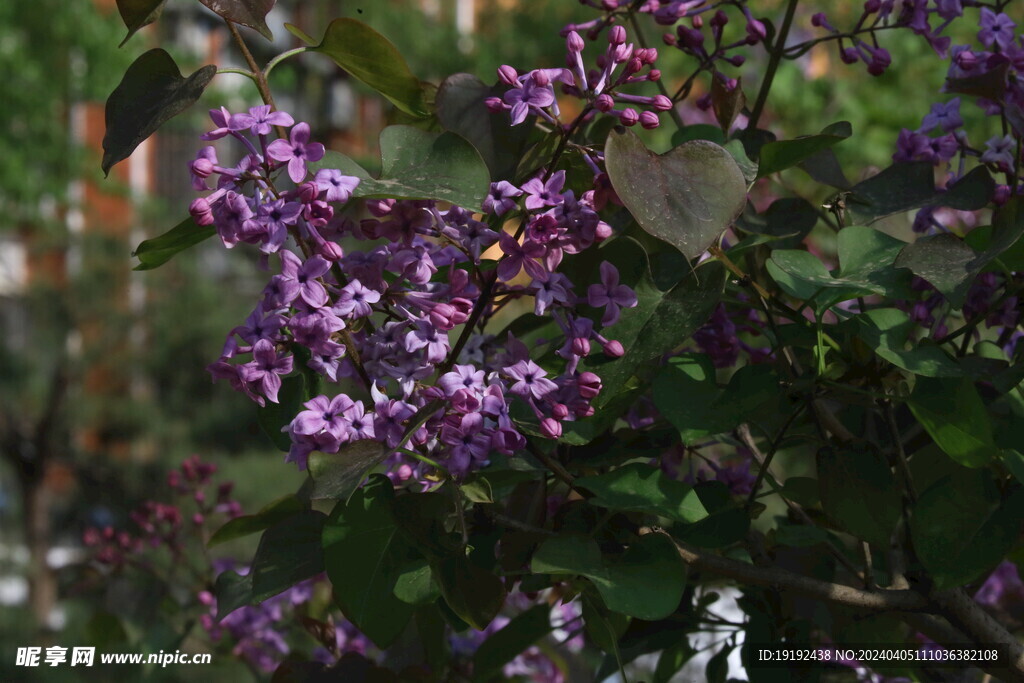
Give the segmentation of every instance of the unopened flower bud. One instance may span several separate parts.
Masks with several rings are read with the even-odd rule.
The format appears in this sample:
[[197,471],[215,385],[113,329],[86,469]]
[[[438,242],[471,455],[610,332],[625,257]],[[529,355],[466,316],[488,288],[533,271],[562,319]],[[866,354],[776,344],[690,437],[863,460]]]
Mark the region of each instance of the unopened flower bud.
[[562,428],[560,423],[556,420],[552,418],[544,418],[541,422],[540,428],[542,433],[546,438],[553,439],[561,438],[562,433]]
[[308,181],[300,184],[295,191],[295,196],[298,201],[304,204],[308,204],[316,200],[320,192],[316,182]]
[[669,33],[665,33],[662,37],[664,44],[670,46],[675,46],[677,43],[677,39],[674,35]]
[[704,22],[702,14],[697,14],[691,17],[691,26],[695,29],[699,29],[703,28]]
[[593,372],[585,371],[578,376],[577,381],[578,389],[581,397],[587,400],[593,399],[600,393],[602,386],[600,377]]
[[613,230],[609,224],[602,221],[598,223],[595,229],[595,239],[598,243],[608,238],[613,234]]
[[647,79],[652,82],[656,82],[656,81],[660,80],[661,71],[657,69],[651,69],[648,73]]
[[490,97],[485,99],[485,105],[490,113],[497,113],[503,111],[503,103],[501,99],[497,97]]
[[574,414],[579,418],[584,418],[592,416],[595,412],[595,409],[591,406],[587,404],[580,404],[574,408]]
[[1011,195],[1011,191],[1008,185],[997,185],[993,195],[993,201],[997,206],[1001,206],[1005,204],[1009,201]]
[[623,110],[619,117],[622,124],[627,127],[635,125],[639,120],[639,114],[633,108],[628,108]]
[[626,42],[627,37],[626,30],[620,25],[614,25],[609,29],[608,40],[611,45],[620,45]]
[[197,198],[191,202],[189,209],[189,213],[197,225],[204,226],[210,225],[214,223],[214,216],[208,202],[203,198]]
[[190,163],[190,169],[192,173],[201,178],[207,178],[213,173],[214,167],[214,163],[209,159],[200,157]]
[[341,260],[344,256],[344,252],[341,246],[335,242],[328,241],[324,241],[317,247],[317,253],[328,261],[333,262]]
[[572,53],[578,53],[582,52],[585,46],[585,43],[582,37],[575,31],[571,31],[568,35],[566,39],[567,50]]
[[595,107],[598,111],[606,113],[614,108],[614,101],[610,95],[606,94],[600,94],[595,100]]
[[616,340],[608,340],[603,346],[603,350],[606,355],[613,358],[618,358],[624,356],[624,349],[622,344]]
[[507,65],[502,65],[498,70],[498,74],[499,78],[504,84],[512,86],[518,85],[518,73],[514,67]]
[[660,123],[658,116],[654,111],[645,111],[640,113],[639,120],[642,127],[649,130],[659,127]]
[[567,406],[561,403],[556,403],[552,408],[552,415],[556,420],[561,421],[567,418],[569,414],[569,410]]
[[875,13],[879,11],[881,7],[881,0],[866,0],[864,4],[864,14],[871,14]]
[[654,96],[652,103],[653,108],[659,111],[667,111],[673,109],[673,104],[670,98],[664,95],[658,95]]
[[201,526],[204,522],[204,516],[200,513],[195,513],[192,517],[193,524],[197,526]]
[[542,87],[550,85],[551,80],[547,72],[542,69],[538,69],[531,72],[534,81],[537,85]]
[[712,18],[710,23],[713,28],[719,28],[723,27],[728,24],[729,19],[725,12],[718,10]]
[[571,348],[572,353],[577,356],[584,357],[589,356],[591,349],[591,347],[589,339],[582,337],[576,337],[572,339]]

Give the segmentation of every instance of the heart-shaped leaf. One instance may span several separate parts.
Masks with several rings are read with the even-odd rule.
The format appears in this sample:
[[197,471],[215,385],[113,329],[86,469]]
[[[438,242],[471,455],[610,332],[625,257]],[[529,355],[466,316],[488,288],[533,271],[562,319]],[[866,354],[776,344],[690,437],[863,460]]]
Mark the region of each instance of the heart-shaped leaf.
[[423,98],[423,92],[419,80],[413,75],[406,62],[397,49],[388,39],[362,22],[349,18],[339,18],[330,23],[321,42],[315,46],[308,35],[290,25],[286,25],[289,31],[311,45],[310,50],[327,55],[339,66],[355,78],[379,92],[402,111],[415,117],[426,117],[429,113]]
[[608,173],[616,193],[645,231],[673,245],[689,259],[698,258],[740,214],[746,202],[746,184],[743,174],[730,153],[718,145],[702,140],[689,141],[660,156],[648,149],[633,132],[611,132],[607,140],[605,150]]
[[128,33],[119,45],[120,48],[141,28],[156,21],[162,13],[166,0],[117,0],[117,6],[122,19],[128,29]]
[[151,135],[164,123],[195,103],[216,73],[217,68],[213,65],[204,66],[185,79],[172,57],[164,50],[158,48],[146,52],[133,62],[120,83],[107,99],[105,115],[106,131],[103,142],[102,170],[107,174],[113,165],[128,157],[138,145]]
[[246,26],[257,31],[268,40],[273,40],[273,35],[266,23],[265,18],[275,4],[277,0],[200,0],[201,3],[220,16],[232,22]]
[[413,199],[433,199],[447,201],[469,209],[479,209],[489,187],[489,173],[486,165],[475,148],[463,138],[453,132],[433,133],[408,126],[385,127],[380,137],[382,171],[380,178],[375,179],[357,163],[345,155],[330,151],[319,161],[309,166],[313,171],[323,168],[339,169],[343,174],[358,177],[362,180],[353,193],[354,197]]

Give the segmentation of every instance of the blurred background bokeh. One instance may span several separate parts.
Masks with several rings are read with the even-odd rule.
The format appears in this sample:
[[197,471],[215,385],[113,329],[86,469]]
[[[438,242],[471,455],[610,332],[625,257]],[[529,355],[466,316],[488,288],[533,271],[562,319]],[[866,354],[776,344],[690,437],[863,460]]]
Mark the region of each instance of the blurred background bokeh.
[[[0,138],[3,142],[0,157],[0,644],[5,655],[13,644],[98,642],[111,616],[92,599],[82,573],[82,533],[88,527],[125,527],[130,510],[165,489],[166,472],[194,452],[219,465],[221,478],[235,480],[235,496],[248,511],[297,488],[304,479],[260,433],[254,405],[223,384],[214,386],[204,368],[218,357],[226,332],[245,318],[264,282],[252,254],[210,241],[151,272],[133,272],[132,248],[183,220],[193,195],[186,166],[201,145],[197,135],[210,127],[205,111],[222,105],[235,112],[259,103],[250,81],[231,74],[219,75],[196,107],[168,123],[104,180],[99,165],[104,128],[104,102],[134,58],[158,43],[188,72],[204,64],[244,66],[221,20],[195,0],[169,1],[161,19],[118,48],[125,32],[113,0],[36,0],[0,3]],[[285,21],[318,36],[334,16],[358,17],[393,41],[421,80],[437,83],[450,74],[466,70],[494,83],[497,66],[507,63],[523,70],[563,64],[562,25],[591,18],[589,9],[565,0],[280,0],[267,19],[276,39],[271,45],[252,32],[246,34],[260,63],[296,44]],[[814,132],[839,119],[851,120],[859,142],[836,150],[845,167],[863,176],[888,163],[900,127],[916,128],[942,83],[944,69],[925,42],[902,30],[888,46],[898,67],[879,78],[840,63],[831,46],[782,67],[762,124],[783,137]],[[389,105],[329,62],[311,54],[284,62],[271,79],[279,106],[312,125],[315,137],[373,167],[377,135],[393,115]],[[661,69],[671,84],[681,82],[694,68],[677,52],[662,48]],[[752,94],[765,57],[761,47],[737,73]],[[753,3],[755,14],[779,19],[780,0]],[[670,130],[645,132],[651,145],[668,149]],[[708,115],[689,105],[681,112],[686,123],[708,122]],[[56,680],[56,672],[21,670],[16,679]],[[645,25],[648,43],[661,47],[660,26]],[[809,8],[796,24],[806,36],[812,31]],[[1,661],[0,680],[16,680],[3,673],[13,662]],[[842,13],[839,3],[827,3],[832,16]]]

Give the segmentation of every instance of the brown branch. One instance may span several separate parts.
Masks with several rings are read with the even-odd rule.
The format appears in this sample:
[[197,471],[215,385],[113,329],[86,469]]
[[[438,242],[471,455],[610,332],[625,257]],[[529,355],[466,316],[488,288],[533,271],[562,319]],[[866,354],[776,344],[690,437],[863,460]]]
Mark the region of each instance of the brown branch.
[[661,529],[645,527],[639,530],[640,535],[659,533],[672,541],[685,563],[692,568],[734,579],[745,584],[763,586],[789,590],[833,603],[855,608],[875,611],[922,612],[928,608],[929,602],[924,596],[912,590],[894,590],[868,591],[840,584],[832,583],[794,573],[777,567],[760,567],[705,552],[678,541]]
[[1000,676],[1007,680],[1024,681],[1024,645],[991,616],[960,587],[952,590],[933,591],[931,597],[952,625],[965,633],[977,644],[982,645],[998,644],[1006,648],[1009,655],[1009,668],[1000,671]]

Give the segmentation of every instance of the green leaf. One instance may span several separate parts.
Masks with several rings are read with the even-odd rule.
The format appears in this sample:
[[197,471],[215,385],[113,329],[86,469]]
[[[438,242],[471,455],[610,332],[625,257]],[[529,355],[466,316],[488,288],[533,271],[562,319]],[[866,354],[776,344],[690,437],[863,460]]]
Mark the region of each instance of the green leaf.
[[[803,250],[774,250],[766,265],[770,274],[788,294],[806,300],[817,295],[815,307],[819,314],[837,303],[870,294],[879,294],[892,297],[905,298],[910,296],[911,273],[891,268],[893,263],[906,243],[867,226],[847,226],[837,234],[837,248],[840,266],[836,273],[829,273],[817,258]],[[830,290],[819,293],[820,289]]]
[[815,226],[820,218],[811,204],[802,198],[782,198],[774,201],[761,215],[744,214],[738,225],[744,232],[774,237],[780,240],[775,246],[788,249],[796,247]]
[[143,241],[132,254],[139,259],[140,263],[132,270],[141,271],[155,268],[165,263],[178,253],[203,241],[216,234],[215,226],[200,226],[196,224],[193,218],[189,217],[167,232],[160,236],[152,239]]
[[713,111],[722,131],[728,132],[736,118],[746,104],[746,99],[741,86],[741,79],[737,78],[734,86],[731,90],[726,88],[724,80],[716,78],[712,79],[711,94]]
[[748,186],[757,179],[758,163],[752,160],[748,157],[741,141],[733,139],[721,146],[730,153],[740,170]]
[[276,0],[200,0],[200,2],[216,14],[231,22],[251,28],[257,31],[269,41],[273,41],[273,35],[266,23],[265,18],[275,4]]
[[546,604],[537,605],[518,615],[502,628],[488,637],[479,647],[473,657],[473,680],[483,683],[501,675],[503,666],[533,644],[551,632],[552,628],[550,621],[550,607]]
[[439,589],[433,578],[431,569],[426,559],[419,558],[402,568],[395,581],[394,595],[403,602],[413,605],[424,605],[433,603],[440,595]]
[[632,463],[603,474],[578,478],[574,484],[590,491],[596,495],[587,501],[591,504],[615,510],[644,512],[682,522],[695,522],[707,517],[708,513],[691,486],[665,476],[659,468],[639,463]]
[[606,164],[611,182],[618,196],[644,230],[676,247],[690,260],[699,257],[739,215],[746,202],[746,182],[740,169],[729,152],[711,142],[694,140],[683,144],[662,155],[650,152],[633,132],[612,132],[605,145]]
[[118,47],[121,47],[141,28],[154,22],[159,18],[163,10],[166,0],[117,0],[117,7],[123,21],[129,31]]
[[376,179],[350,158],[337,152],[327,152],[321,161],[309,165],[313,171],[324,168],[337,168],[344,174],[359,177],[361,181],[354,191],[352,196],[367,198],[430,199],[447,201],[469,209],[478,210],[488,190],[490,176],[486,165],[474,147],[466,140],[452,132],[433,133],[408,126],[389,126],[382,131],[380,138],[382,165],[381,177]]
[[254,515],[244,515],[230,520],[218,529],[207,542],[207,547],[212,547],[228,541],[243,537],[262,531],[303,511],[306,506],[293,494],[288,494],[269,503]]
[[824,447],[819,450],[817,456],[818,480],[821,504],[827,515],[842,529],[859,538],[887,549],[894,528],[902,510],[902,496],[886,459],[873,447],[852,445],[839,449]]
[[1024,505],[1024,490],[1019,489],[1002,503],[996,485],[988,470],[967,470],[938,482],[923,493],[912,508],[910,531],[916,553],[938,588],[948,588],[965,584],[981,576],[1003,559],[1018,537]]
[[206,65],[184,79],[173,59],[165,50],[157,48],[145,52],[130,65],[122,80],[107,99],[105,116],[106,128],[103,144],[104,151],[101,166],[105,176],[113,165],[129,156],[133,150],[167,121],[195,103],[216,73],[216,65]]
[[938,191],[935,186],[933,165],[928,162],[895,163],[876,175],[853,186],[849,206],[854,213],[866,219],[872,219],[925,206],[945,206],[960,210],[975,210],[983,208],[988,204],[995,187],[994,181],[988,171],[982,166],[977,167],[944,191]]
[[781,494],[786,498],[806,508],[816,507],[821,501],[819,493],[819,485],[817,480],[811,477],[789,476],[781,488]]
[[352,18],[337,18],[329,25],[321,42],[309,49],[329,56],[337,65],[362,82],[380,93],[402,111],[414,117],[425,117],[430,113],[423,99],[423,92],[419,81],[412,73],[396,47],[386,38],[366,24]]
[[446,78],[439,87],[435,99],[435,104],[438,120],[445,129],[461,136],[470,142],[477,150],[490,171],[490,178],[495,181],[513,178],[518,161],[522,156],[530,131],[528,126],[508,126],[506,122],[498,119],[488,111],[485,102],[486,98],[501,95],[502,88],[487,85],[471,74],[459,73]]
[[217,612],[216,617],[218,621],[237,609],[252,604],[252,573],[243,576],[232,570],[226,570],[217,576],[213,592],[217,599]]
[[649,621],[662,619],[675,611],[681,599],[686,580],[686,570],[672,541],[661,534],[648,534],[637,539],[619,558],[604,560],[594,539],[577,536],[563,536],[546,540],[534,554],[530,569],[535,573],[579,575],[591,579],[609,610]]
[[435,576],[440,586],[442,595],[449,608],[460,618],[477,630],[484,630],[498,613],[504,603],[506,592],[503,582],[499,577],[471,562],[464,552],[457,552],[431,564]]
[[717,481],[697,483],[694,488],[702,504],[709,513],[707,517],[691,524],[675,524],[671,529],[672,536],[689,544],[705,548],[724,548],[745,538],[750,526],[751,518],[747,511],[737,504],[725,485]]
[[[961,367],[939,347],[926,341],[910,343],[910,335],[918,329],[917,324],[912,321],[907,313],[895,308],[870,309],[856,317],[857,334],[877,355],[896,366],[915,374],[928,377],[958,377],[964,375]],[[912,347],[907,349],[908,342]]]
[[278,449],[285,452],[289,451],[292,443],[289,435],[283,430],[302,409],[302,403],[308,399],[303,374],[300,373],[283,378],[277,403],[267,401],[265,406],[259,407],[257,421],[264,432]]
[[652,683],[669,683],[671,680],[696,653],[685,637],[677,643],[663,650],[658,659],[657,665],[653,675]]
[[843,121],[829,125],[818,134],[791,140],[776,141],[767,143],[761,147],[759,161],[758,178],[762,178],[783,170],[796,166],[820,152],[831,147],[852,135],[852,128],[849,122]]
[[320,538],[326,517],[322,512],[306,510],[268,528],[262,536],[252,566],[252,598],[254,603],[258,604],[302,581],[321,573],[324,569],[324,559]]
[[310,494],[311,499],[326,499],[347,500],[362,482],[369,470],[381,463],[388,453],[381,443],[373,440],[363,440],[343,445],[337,454],[317,452],[311,453],[308,460],[308,469],[314,485]]
[[983,467],[991,461],[997,450],[993,443],[992,428],[987,410],[970,378],[952,379],[919,377],[907,406],[939,447],[956,462],[967,467]]
[[1003,62],[981,74],[960,78],[947,78],[946,84],[944,88],[944,92],[958,93],[987,98],[996,101],[1001,100],[1006,90],[1007,78],[1010,66],[1010,62]]
[[660,290],[652,280],[644,250],[633,239],[621,237],[611,241],[614,246],[603,247],[597,254],[617,267],[622,283],[631,286],[637,294],[638,306],[620,311],[620,320],[604,334],[622,343],[626,353],[620,359],[611,359],[594,352],[581,363],[581,370],[591,370],[602,378],[603,389],[592,404],[599,410],[624,390],[629,379],[635,374],[650,371],[655,361],[684,343],[710,316],[718,302],[725,284],[725,270],[716,262],[709,262],[686,274],[666,291]]
[[1001,451],[1002,459],[1004,464],[1018,482],[1024,484],[1024,455],[1017,451],[1012,449],[1006,449]]
[[904,247],[894,263],[895,267],[908,268],[916,275],[926,280],[948,299],[955,309],[961,307],[974,275],[971,265],[977,255],[963,240],[952,234],[945,233],[936,235],[922,237]]
[[774,531],[776,542],[781,545],[795,547],[811,547],[828,541],[828,534],[823,528],[799,524],[781,523]]
[[366,485],[355,493],[347,503],[339,501],[323,529],[322,539],[325,567],[334,590],[335,600],[345,616],[380,648],[384,649],[399,637],[413,614],[413,606],[396,596],[396,585],[411,557],[412,550],[400,533],[391,512],[391,502],[394,497],[392,483],[383,475],[374,475]]
[[745,366],[735,372],[724,390],[718,388],[710,360],[704,354],[682,354],[671,359],[655,378],[652,385],[652,397],[659,412],[679,430],[682,441],[686,444],[707,436],[730,431],[749,418],[751,412],[778,396],[778,378],[769,366]]
[[605,607],[598,596],[589,591],[584,591],[582,595],[582,615],[586,632],[590,640],[603,651],[612,655],[618,657],[618,641],[626,631],[631,620],[628,616],[610,611]]

